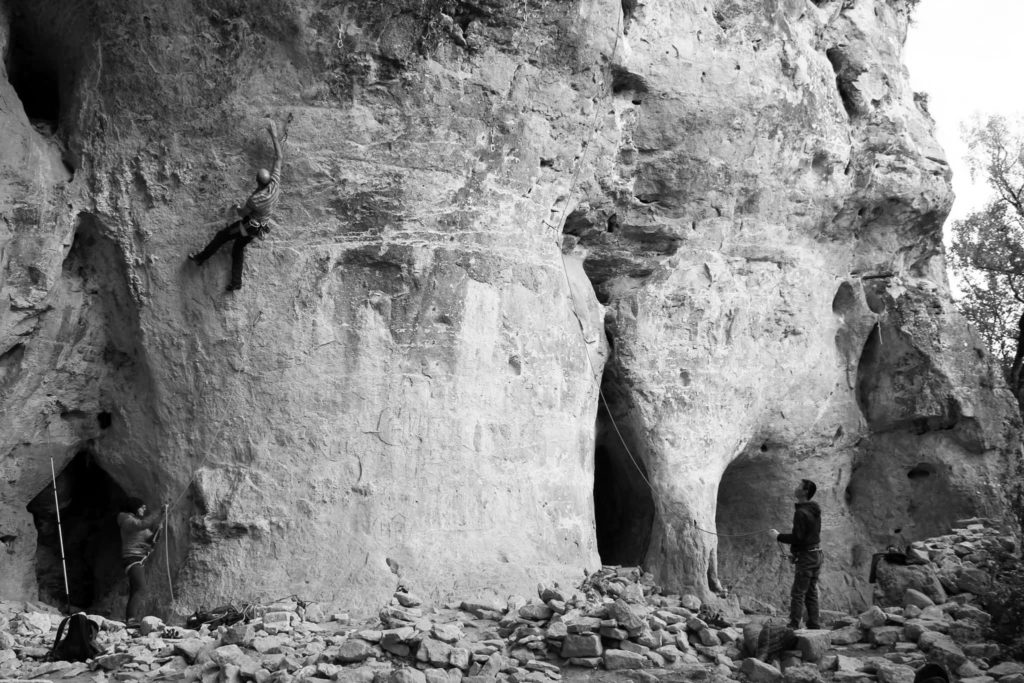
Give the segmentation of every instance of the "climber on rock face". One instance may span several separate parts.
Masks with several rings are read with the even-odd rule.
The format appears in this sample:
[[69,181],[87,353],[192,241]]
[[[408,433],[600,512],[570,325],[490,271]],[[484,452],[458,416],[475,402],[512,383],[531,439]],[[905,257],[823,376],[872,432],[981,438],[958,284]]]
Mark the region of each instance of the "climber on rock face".
[[122,510],[117,516],[117,522],[120,529],[122,551],[122,563],[129,581],[129,597],[126,609],[126,621],[129,626],[137,626],[142,616],[140,603],[145,589],[145,562],[152,550],[155,533],[165,518],[166,506],[147,515],[147,506],[140,498],[128,498],[122,506]]
[[254,237],[262,238],[269,229],[269,222],[280,197],[280,185],[282,158],[281,144],[278,139],[275,125],[272,121],[266,126],[273,143],[275,154],[273,170],[260,169],[256,175],[257,188],[248,198],[244,207],[235,206],[235,211],[240,218],[218,232],[202,251],[190,254],[189,258],[198,265],[202,264],[227,242],[233,240],[231,279],[227,291],[240,289],[244,262],[244,250]]
[[823,554],[820,548],[821,510],[817,502],[810,502],[816,491],[816,485],[810,480],[802,479],[794,491],[795,507],[792,533],[781,534],[775,529],[769,529],[769,534],[776,542],[790,544],[792,559],[795,565],[795,574],[791,592],[789,628],[798,629],[806,606],[806,626],[811,629],[820,628],[818,589],[818,580],[823,561]]

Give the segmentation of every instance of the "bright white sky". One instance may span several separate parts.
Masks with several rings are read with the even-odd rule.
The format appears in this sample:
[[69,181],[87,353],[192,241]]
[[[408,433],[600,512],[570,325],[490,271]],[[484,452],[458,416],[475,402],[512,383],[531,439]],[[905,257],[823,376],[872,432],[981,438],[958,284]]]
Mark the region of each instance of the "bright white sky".
[[957,197],[949,220],[960,218],[981,207],[989,191],[982,182],[972,184],[964,160],[966,147],[961,138],[960,126],[975,114],[1002,114],[1014,119],[1024,111],[1024,0],[921,0],[915,10],[906,46],[905,58],[913,90],[929,94],[929,109],[937,125],[937,138],[944,148],[954,173],[953,186]]

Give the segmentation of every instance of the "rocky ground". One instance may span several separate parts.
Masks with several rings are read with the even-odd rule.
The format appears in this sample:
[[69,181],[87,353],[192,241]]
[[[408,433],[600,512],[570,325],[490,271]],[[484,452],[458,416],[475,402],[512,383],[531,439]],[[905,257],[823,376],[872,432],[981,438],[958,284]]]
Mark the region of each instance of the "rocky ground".
[[1024,663],[1010,660],[990,637],[992,616],[980,607],[976,591],[990,590],[995,568],[1019,561],[1015,540],[979,520],[967,520],[950,534],[912,545],[908,565],[880,564],[876,596],[883,605],[900,593],[901,605],[875,606],[858,615],[825,613],[827,629],[795,631],[795,648],[756,659],[757,636],[766,624],[781,622],[780,616],[714,609],[692,596],[662,595],[651,579],[634,568],[605,567],[573,589],[539,585],[536,597],[481,598],[441,607],[427,605],[402,586],[374,621],[355,625],[345,613],[328,614],[321,606],[292,598],[247,609],[248,618],[229,626],[194,630],[167,625],[150,616],[136,629],[94,614],[104,654],[83,663],[47,661],[61,614],[42,603],[0,602],[0,680],[147,681],[259,682],[348,681],[391,683],[580,680],[740,680],[795,683],[820,681],[912,683],[916,669],[925,662],[936,662],[967,683],[1024,683]]

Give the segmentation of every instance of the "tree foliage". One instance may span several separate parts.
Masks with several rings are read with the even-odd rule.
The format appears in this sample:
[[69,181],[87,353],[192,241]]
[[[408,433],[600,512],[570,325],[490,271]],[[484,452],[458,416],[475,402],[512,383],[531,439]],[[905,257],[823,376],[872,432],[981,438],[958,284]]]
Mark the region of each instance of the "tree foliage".
[[1003,117],[994,116],[973,122],[964,132],[969,151],[968,162],[973,175],[982,176],[994,193],[983,208],[952,224],[951,268],[964,293],[958,305],[1000,363],[1009,384],[1020,402],[1024,405],[1024,378],[1021,368],[1024,357],[1024,133],[1024,125],[1012,123]]

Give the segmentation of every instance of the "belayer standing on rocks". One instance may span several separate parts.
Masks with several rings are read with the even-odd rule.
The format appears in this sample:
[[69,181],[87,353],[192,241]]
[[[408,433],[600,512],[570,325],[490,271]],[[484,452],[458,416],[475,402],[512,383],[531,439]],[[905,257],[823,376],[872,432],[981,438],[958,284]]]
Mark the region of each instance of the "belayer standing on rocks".
[[269,223],[273,212],[280,198],[280,186],[282,159],[282,148],[277,136],[275,124],[271,120],[267,127],[273,143],[275,154],[273,170],[259,169],[256,175],[257,188],[248,198],[244,207],[235,206],[235,212],[241,217],[218,232],[202,251],[190,254],[189,258],[197,265],[201,265],[226,243],[233,239],[231,279],[226,291],[232,291],[240,288],[244,263],[244,248],[256,237],[262,238],[269,229]]
[[122,552],[122,562],[129,581],[129,596],[126,609],[126,621],[129,626],[137,626],[142,616],[140,603],[145,591],[145,570],[144,563],[152,551],[155,538],[155,531],[162,524],[166,510],[166,506],[147,515],[145,502],[138,498],[128,498],[122,506],[122,511],[117,516],[117,522],[120,529]]
[[821,509],[817,503],[811,501],[816,491],[816,485],[810,480],[802,479],[794,491],[795,507],[792,532],[783,534],[775,529],[770,529],[769,534],[775,541],[791,545],[791,560],[795,565],[795,573],[791,593],[789,628],[795,629],[799,628],[806,604],[806,626],[811,629],[820,629],[818,585],[819,574],[823,563],[823,555],[820,545]]

